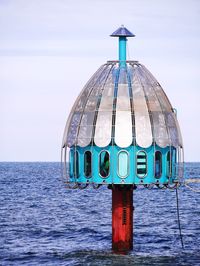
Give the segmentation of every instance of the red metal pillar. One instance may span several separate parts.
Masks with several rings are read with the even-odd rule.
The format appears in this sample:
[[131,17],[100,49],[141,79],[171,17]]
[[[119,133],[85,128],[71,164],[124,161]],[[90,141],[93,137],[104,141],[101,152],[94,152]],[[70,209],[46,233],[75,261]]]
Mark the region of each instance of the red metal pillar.
[[125,252],[133,249],[133,209],[134,211],[133,202],[133,186],[126,186],[114,185],[112,189],[112,247],[113,251],[120,252]]

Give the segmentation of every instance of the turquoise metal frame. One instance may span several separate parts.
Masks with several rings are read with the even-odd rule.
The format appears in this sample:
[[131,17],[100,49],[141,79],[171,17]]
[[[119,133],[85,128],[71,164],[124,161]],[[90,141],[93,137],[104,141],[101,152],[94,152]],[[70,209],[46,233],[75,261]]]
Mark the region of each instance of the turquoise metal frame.
[[[77,147],[71,147],[70,151],[69,166],[69,170],[70,182],[74,182],[88,184],[86,183],[105,184],[133,184],[137,185],[142,184],[146,185],[155,184],[173,184],[176,180],[176,148],[172,147],[161,148],[158,146],[152,146],[146,149],[143,149],[138,146],[131,146],[127,148],[122,149],[115,145],[113,146],[109,145],[103,149],[103,150],[108,152],[110,155],[109,159],[110,161],[110,169],[108,177],[102,177],[99,170],[99,156],[102,151],[102,149],[97,146]],[[137,176],[137,155],[139,151],[144,151],[147,156],[147,174],[143,177]],[[125,177],[120,177],[118,173],[119,158],[118,154],[122,151],[128,152],[128,175]],[[92,169],[92,174],[89,178],[84,175],[84,155],[86,151],[90,151],[92,155],[91,165]],[[162,155],[162,175],[158,178],[155,177],[155,151],[160,151]],[[74,171],[76,163],[73,155],[77,150],[79,156],[78,160],[79,162],[79,170]],[[169,176],[169,169],[170,165],[167,159],[167,155],[170,150],[171,154],[171,176]],[[77,171],[80,175],[76,176]]]

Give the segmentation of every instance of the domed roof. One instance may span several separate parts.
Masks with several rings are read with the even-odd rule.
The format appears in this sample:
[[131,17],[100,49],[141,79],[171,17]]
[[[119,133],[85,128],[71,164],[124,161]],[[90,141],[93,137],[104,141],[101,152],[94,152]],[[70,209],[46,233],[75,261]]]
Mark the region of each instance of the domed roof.
[[125,148],[133,145],[137,145],[143,148],[147,148],[152,145],[156,144],[162,148],[169,146],[182,147],[182,140],[176,114],[161,86],[148,70],[141,64],[136,61],[126,61],[126,67],[120,67],[118,61],[109,61],[101,66],[84,87],[74,105],[69,116],[66,126],[63,139],[63,147],[76,145],[81,147],[85,147],[89,145],[95,145],[99,147],[105,147],[110,144]]

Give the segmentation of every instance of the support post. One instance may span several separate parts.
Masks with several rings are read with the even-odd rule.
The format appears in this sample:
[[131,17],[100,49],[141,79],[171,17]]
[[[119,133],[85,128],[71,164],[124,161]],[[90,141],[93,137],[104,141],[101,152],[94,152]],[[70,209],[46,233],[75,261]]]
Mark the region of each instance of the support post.
[[119,37],[119,59],[120,65],[121,67],[125,67],[126,65],[126,41],[127,41],[126,37]]
[[128,186],[128,185],[122,187],[121,185],[114,185],[112,189],[112,247],[113,251],[118,252],[125,252],[129,251],[133,249],[133,209],[134,211],[133,202],[133,187],[132,185]]

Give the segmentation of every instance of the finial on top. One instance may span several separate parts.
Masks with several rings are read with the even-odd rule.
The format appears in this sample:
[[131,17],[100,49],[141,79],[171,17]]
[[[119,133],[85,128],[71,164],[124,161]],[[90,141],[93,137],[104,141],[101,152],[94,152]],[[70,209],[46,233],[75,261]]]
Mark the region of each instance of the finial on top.
[[123,26],[125,25],[121,25],[121,27],[119,28],[110,35],[112,37],[135,37],[135,35],[129,31],[126,27]]

